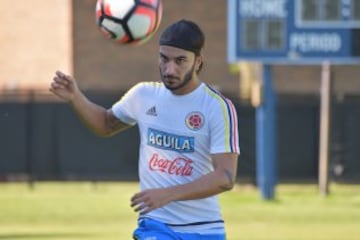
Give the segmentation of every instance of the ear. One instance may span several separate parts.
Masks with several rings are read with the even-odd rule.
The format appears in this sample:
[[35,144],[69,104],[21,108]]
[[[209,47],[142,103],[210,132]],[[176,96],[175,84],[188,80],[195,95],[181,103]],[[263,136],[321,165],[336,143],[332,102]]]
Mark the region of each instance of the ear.
[[201,54],[198,56],[196,56],[195,69],[196,71],[200,71],[198,70],[200,69],[203,62],[203,55]]

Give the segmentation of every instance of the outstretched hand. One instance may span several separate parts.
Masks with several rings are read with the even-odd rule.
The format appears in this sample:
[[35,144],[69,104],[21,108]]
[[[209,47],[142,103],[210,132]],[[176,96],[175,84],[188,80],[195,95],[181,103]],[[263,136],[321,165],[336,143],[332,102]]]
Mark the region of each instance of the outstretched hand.
[[56,71],[50,86],[49,90],[57,96],[62,99],[68,102],[72,102],[72,99],[73,101],[75,95],[79,90],[76,83],[75,79],[69,75],[67,75],[60,71]]

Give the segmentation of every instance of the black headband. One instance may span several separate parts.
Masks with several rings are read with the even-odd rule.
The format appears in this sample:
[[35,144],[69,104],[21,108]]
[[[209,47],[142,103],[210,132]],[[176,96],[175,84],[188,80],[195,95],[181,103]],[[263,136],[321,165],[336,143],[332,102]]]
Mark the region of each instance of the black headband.
[[167,27],[162,34],[159,41],[159,45],[165,45],[180,48],[189,51],[193,52],[195,55],[199,55],[203,47],[204,43],[204,35],[200,28],[193,22],[186,20],[181,20]]

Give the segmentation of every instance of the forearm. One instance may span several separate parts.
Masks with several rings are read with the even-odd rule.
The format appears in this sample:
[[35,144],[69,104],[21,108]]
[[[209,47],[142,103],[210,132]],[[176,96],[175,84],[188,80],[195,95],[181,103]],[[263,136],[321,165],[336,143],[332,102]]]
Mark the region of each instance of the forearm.
[[83,123],[92,131],[96,134],[104,137],[110,135],[109,130],[107,126],[106,119],[106,110],[105,108],[94,103],[89,100],[85,95],[80,92],[78,92],[74,98],[70,103],[74,110],[77,114]]
[[217,154],[213,154],[212,159],[214,167],[214,171],[204,175],[201,177],[193,181],[186,184],[178,185],[166,188],[160,188],[148,189],[135,194],[131,199],[131,206],[137,211],[141,211],[142,213],[146,213],[163,206],[171,202],[175,201],[194,200],[209,197],[232,189],[235,183],[237,168],[238,154],[234,153],[221,153]]
[[172,187],[168,189],[170,191],[171,201],[190,200],[204,198],[212,196],[232,189],[234,185],[235,179],[232,173],[224,169],[225,170],[221,170],[215,171],[203,176],[196,180],[192,182],[187,184],[179,185]]

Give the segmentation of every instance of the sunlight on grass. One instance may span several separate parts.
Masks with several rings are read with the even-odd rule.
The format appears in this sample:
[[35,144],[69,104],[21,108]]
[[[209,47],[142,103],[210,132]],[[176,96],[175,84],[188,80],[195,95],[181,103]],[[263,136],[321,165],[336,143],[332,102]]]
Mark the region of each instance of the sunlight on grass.
[[[89,182],[77,183],[68,182],[64,183],[48,182],[46,183],[36,183],[32,189],[25,183],[14,183],[0,184],[0,239],[17,240],[56,240],[91,239],[95,240],[130,239],[132,232],[136,226],[136,220],[137,216],[130,207],[130,198],[137,190],[137,183],[93,183]],[[344,240],[358,240],[360,235],[360,186],[354,185],[331,185],[331,193],[328,197],[324,197],[319,194],[316,185],[279,185],[276,190],[276,199],[269,201],[265,201],[260,198],[259,193],[253,186],[238,185],[233,191],[220,195],[220,199],[228,233],[228,240],[306,240]]]
[[315,239],[328,240],[359,239],[360,233],[360,208],[358,207],[360,203],[360,187],[355,185],[351,186],[339,185],[335,185],[331,186],[332,192],[328,197],[324,197],[319,194],[316,185],[281,185],[277,187],[277,194],[275,199],[270,201],[264,201],[260,199],[259,194],[255,189],[241,189],[241,186],[230,194],[225,194],[221,196],[225,218],[230,239],[263,240],[280,240],[278,239],[289,240]]

